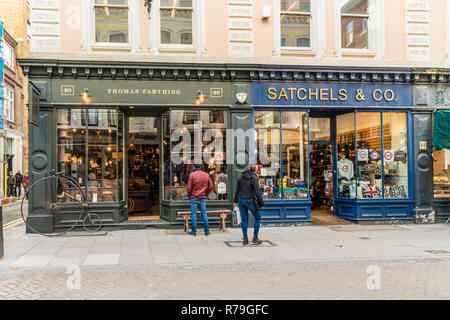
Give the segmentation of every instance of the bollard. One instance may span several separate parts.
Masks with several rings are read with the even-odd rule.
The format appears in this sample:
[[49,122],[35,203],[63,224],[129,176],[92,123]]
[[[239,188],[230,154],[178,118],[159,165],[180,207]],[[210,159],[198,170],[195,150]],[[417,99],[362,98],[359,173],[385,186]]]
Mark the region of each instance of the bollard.
[[3,222],[2,211],[3,207],[1,205],[0,208],[0,260],[4,255],[4,247],[3,230]]

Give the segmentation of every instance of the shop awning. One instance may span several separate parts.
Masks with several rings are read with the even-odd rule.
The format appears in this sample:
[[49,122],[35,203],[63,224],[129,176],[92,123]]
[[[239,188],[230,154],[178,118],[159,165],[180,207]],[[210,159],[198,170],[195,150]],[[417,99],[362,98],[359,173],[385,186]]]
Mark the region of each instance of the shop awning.
[[435,113],[434,119],[434,130],[433,141],[435,150],[440,150],[446,148],[450,149],[450,110],[440,110]]

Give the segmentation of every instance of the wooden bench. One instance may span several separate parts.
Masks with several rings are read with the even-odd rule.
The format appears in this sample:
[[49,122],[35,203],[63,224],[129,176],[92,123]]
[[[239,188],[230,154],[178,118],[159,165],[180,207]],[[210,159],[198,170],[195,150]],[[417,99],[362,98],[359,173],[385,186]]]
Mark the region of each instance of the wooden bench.
[[[224,232],[226,231],[225,220],[228,215],[231,214],[231,210],[207,210],[207,215],[210,216],[218,215],[220,217],[219,230],[221,230]],[[191,212],[189,211],[180,211],[176,213],[184,218],[184,231],[187,232],[189,231],[189,220],[191,217]],[[198,209],[197,213],[198,217],[200,215],[200,211]]]

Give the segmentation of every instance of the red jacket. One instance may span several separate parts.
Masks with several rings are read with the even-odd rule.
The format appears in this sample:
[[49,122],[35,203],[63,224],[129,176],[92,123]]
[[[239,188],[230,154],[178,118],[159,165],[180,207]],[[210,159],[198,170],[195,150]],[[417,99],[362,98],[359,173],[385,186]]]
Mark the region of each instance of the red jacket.
[[194,198],[198,198],[202,199],[206,197],[211,191],[213,189],[213,185],[208,173],[200,170],[197,170],[189,175],[187,187],[187,194],[190,199]]

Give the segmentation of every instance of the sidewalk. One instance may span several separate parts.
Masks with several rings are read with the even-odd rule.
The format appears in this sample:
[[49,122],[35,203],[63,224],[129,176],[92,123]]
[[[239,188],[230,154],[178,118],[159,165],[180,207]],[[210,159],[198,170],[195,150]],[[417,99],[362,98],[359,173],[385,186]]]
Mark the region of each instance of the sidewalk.
[[112,231],[103,236],[77,236],[73,235],[51,238],[38,235],[24,234],[24,224],[5,230],[5,258],[0,261],[0,273],[16,272],[33,269],[45,272],[64,270],[70,265],[77,265],[83,268],[134,266],[163,267],[191,267],[200,265],[273,264],[283,265],[287,263],[327,263],[347,261],[388,261],[414,259],[450,259],[450,226],[442,224],[428,225],[403,225],[399,226],[373,225],[365,226],[357,225],[318,227],[299,227],[261,228],[260,238],[272,242],[274,246],[267,243],[260,247],[251,245],[244,248],[241,244],[241,229],[229,229],[225,233],[214,230],[208,238],[202,235],[195,237],[187,235],[181,230],[152,230]]

